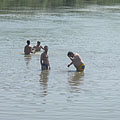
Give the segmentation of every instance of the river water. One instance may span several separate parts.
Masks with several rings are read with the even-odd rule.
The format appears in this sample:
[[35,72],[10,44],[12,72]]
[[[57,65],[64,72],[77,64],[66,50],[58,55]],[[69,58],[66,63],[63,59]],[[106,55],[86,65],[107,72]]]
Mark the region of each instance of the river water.
[[[16,9],[1,9],[0,12],[0,119],[3,120],[70,120],[119,120],[120,116],[120,73],[120,33],[120,4],[101,5],[89,3],[83,7],[78,6],[60,5],[53,8],[41,9],[34,9],[24,6],[20,6]],[[23,50],[27,40],[30,40],[32,46],[36,44],[36,41],[40,40],[42,46],[47,45],[49,46],[49,56],[51,67],[51,71],[41,71],[40,62],[40,53],[39,53],[28,56],[23,55]],[[84,73],[75,72],[74,65],[67,69],[67,65],[71,62],[67,56],[67,51],[71,51],[79,53],[86,65]]]

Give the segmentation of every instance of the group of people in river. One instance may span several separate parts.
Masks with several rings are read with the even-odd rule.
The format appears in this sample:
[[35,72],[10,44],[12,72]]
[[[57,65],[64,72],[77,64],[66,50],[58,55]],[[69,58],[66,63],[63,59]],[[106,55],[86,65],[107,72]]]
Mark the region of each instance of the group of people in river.
[[[44,46],[44,47],[41,46],[41,42],[39,41],[37,41],[37,45],[33,46],[33,48],[30,44],[30,42],[31,41],[27,40],[27,44],[24,48],[24,54],[26,55],[30,55],[32,53],[40,52],[42,48],[44,51],[41,55],[40,58],[41,69],[44,70],[50,70],[50,65],[48,57],[48,46]],[[72,63],[68,64],[68,68],[69,67],[73,64],[78,72],[83,72],[85,68],[85,63],[84,62],[78,53],[76,53],[69,51],[67,54],[68,57],[70,58],[71,62]]]

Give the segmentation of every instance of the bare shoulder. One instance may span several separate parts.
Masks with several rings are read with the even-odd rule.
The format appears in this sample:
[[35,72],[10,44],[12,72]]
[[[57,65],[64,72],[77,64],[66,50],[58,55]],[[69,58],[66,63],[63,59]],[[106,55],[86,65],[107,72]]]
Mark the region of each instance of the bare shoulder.
[[42,54],[41,52],[41,57],[45,56],[44,55],[44,51]]
[[80,56],[77,52],[75,55],[79,57],[80,57]]
[[26,45],[24,48],[26,48],[28,46]]

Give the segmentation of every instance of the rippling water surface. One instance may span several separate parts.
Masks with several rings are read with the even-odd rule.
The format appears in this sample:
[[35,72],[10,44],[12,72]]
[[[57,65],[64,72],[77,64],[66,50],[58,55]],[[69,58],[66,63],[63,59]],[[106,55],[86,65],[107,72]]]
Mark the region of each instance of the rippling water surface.
[[[65,120],[115,120],[119,120],[120,116],[120,73],[120,33],[120,4],[108,5],[102,5],[88,4],[83,7],[59,6],[52,9],[34,9],[26,8],[17,10],[13,9],[8,10],[2,9],[0,11],[0,120]],[[26,57],[22,52],[27,40],[30,40],[32,46],[36,44],[36,41],[40,40],[42,45],[49,45],[49,56],[51,67],[51,71],[41,71],[40,66],[40,53],[34,54]],[[85,62],[86,66],[84,73],[80,73],[76,72],[74,67],[67,68],[67,65],[70,61],[66,55],[69,50],[79,53]]]

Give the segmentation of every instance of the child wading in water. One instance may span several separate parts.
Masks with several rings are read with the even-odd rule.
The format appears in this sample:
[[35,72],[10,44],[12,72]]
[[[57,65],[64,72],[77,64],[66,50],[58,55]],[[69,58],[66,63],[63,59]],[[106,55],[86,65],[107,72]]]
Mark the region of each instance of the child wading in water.
[[48,46],[45,46],[44,49],[44,51],[41,55],[40,64],[41,62],[41,69],[44,70],[49,70],[50,68],[50,66],[48,56]]
[[69,64],[68,63],[68,67],[72,65],[73,64],[77,70],[79,72],[83,72],[85,68],[85,65],[79,54],[71,52],[68,52],[67,56],[71,59],[72,62]]

